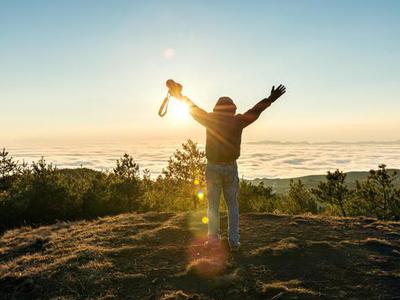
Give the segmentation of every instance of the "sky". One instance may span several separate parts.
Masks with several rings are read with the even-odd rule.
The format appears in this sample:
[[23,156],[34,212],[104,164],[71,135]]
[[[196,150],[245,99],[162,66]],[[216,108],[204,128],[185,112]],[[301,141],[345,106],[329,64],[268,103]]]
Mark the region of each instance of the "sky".
[[[170,77],[183,84],[185,94],[201,107],[210,111],[220,96],[230,96],[236,103],[240,114],[269,94],[272,85],[285,84],[288,92],[262,114],[259,120],[244,131],[243,141],[271,140],[288,141],[332,141],[399,140],[400,78],[400,1],[142,1],[65,0],[39,1],[0,0],[0,142],[31,141],[45,140],[49,141],[74,139],[107,141],[112,140],[142,141],[183,140],[190,138],[203,141],[205,133],[202,127],[183,115],[168,114],[162,119],[156,113],[166,93],[165,81]],[[172,99],[171,109],[179,104]]]

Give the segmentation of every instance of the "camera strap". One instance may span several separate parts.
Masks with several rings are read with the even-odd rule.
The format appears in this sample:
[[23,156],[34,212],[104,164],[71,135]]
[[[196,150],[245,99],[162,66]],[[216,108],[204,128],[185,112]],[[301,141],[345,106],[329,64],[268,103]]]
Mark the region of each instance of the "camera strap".
[[158,113],[160,117],[164,117],[168,110],[169,99],[170,97],[170,93],[168,92],[161,105],[159,109],[159,112]]

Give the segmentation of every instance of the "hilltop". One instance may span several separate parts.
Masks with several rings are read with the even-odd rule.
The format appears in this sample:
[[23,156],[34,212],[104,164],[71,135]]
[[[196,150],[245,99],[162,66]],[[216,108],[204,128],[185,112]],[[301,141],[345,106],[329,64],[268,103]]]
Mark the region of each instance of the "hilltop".
[[[225,242],[221,247],[211,251],[202,246],[207,226],[201,222],[204,212],[188,213],[130,213],[96,219],[91,221],[66,222],[35,228],[25,227],[6,231],[0,239],[0,299],[192,299],[367,299],[393,299],[400,296],[400,223],[379,221],[371,218],[335,218],[320,216],[293,216],[258,213],[242,214],[241,219],[242,251],[234,255],[229,254]],[[221,221],[223,229],[226,225],[226,216]]]

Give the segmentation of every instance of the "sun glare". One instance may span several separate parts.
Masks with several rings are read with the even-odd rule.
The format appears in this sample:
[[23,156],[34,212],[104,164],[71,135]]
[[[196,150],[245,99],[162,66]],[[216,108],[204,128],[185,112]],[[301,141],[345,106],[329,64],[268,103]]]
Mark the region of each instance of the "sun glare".
[[179,121],[185,121],[189,120],[189,110],[188,106],[184,103],[176,100],[171,100],[169,106],[169,112],[168,112],[173,119]]

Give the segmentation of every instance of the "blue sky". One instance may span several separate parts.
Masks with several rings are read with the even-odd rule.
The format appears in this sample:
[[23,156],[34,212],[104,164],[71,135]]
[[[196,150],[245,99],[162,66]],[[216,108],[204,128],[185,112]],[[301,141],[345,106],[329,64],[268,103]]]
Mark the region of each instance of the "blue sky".
[[400,1],[217,1],[133,1],[0,1],[0,126],[0,140],[32,139],[125,139],[134,140],[170,138],[180,140],[191,137],[203,139],[204,130],[192,121],[184,121],[167,115],[163,120],[157,116],[158,107],[165,94],[164,80],[172,77],[183,83],[185,93],[203,108],[210,110],[219,96],[227,95],[234,99],[241,113],[268,94],[272,84],[284,83],[289,91],[263,115],[253,126],[246,129],[245,140],[306,140],[315,141],[338,140],[398,140],[400,101]]

